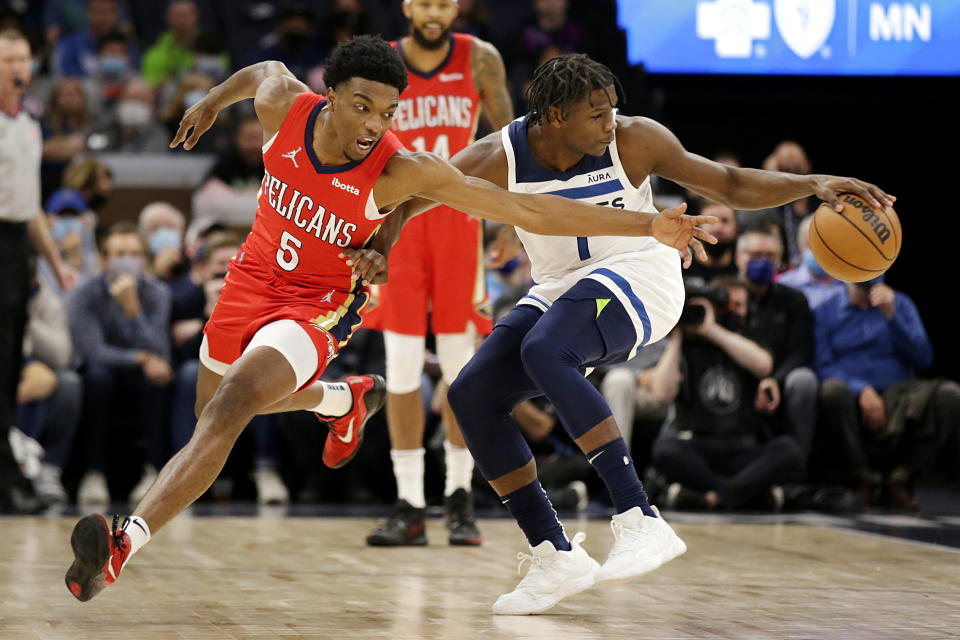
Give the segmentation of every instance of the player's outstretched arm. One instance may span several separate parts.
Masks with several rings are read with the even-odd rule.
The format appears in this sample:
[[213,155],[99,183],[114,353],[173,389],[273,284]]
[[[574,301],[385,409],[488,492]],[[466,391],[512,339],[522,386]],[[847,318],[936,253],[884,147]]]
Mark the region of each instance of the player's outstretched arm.
[[187,150],[192,149],[201,135],[210,128],[221,110],[243,99],[255,98],[255,108],[264,130],[265,140],[270,138],[280,127],[286,114],[297,95],[310,89],[293,75],[281,61],[264,61],[240,69],[220,84],[212,88],[202,100],[185,112],[178,129],[169,146],[173,149],[182,142]]
[[892,206],[895,198],[874,185],[857,179],[817,174],[803,175],[755,169],[729,167],[687,151],[673,133],[657,122],[646,118],[623,118],[617,133],[620,152],[628,165],[646,165],[653,157],[653,165],[649,171],[712,199],[740,210],[754,210],[783,205],[813,194],[842,211],[843,206],[837,196],[842,193],[854,193],[875,207]]
[[[481,177],[466,175],[457,167],[462,167],[477,175],[484,176],[483,158],[488,155],[488,145],[475,145],[460,153],[453,162],[458,166],[431,154],[421,153],[399,156],[391,169],[392,179],[406,186],[408,193],[404,199],[416,196],[466,212],[479,217],[520,227],[537,234],[571,236],[652,236],[661,242],[685,252],[691,247],[700,252],[704,251],[699,241],[716,242],[715,238],[697,226],[715,221],[713,217],[684,215],[685,205],[659,213],[625,211],[585,203],[553,195],[512,193]],[[473,158],[482,159],[472,167]],[[414,213],[418,206],[414,205],[408,213]]]

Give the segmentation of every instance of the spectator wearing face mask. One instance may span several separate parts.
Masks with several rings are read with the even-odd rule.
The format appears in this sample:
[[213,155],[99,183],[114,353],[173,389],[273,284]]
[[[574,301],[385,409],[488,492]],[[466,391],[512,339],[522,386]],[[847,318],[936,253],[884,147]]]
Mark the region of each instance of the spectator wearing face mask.
[[108,112],[107,117],[88,138],[88,147],[94,151],[149,153],[165,152],[168,147],[168,136],[163,126],[157,122],[154,116],[155,95],[151,86],[139,77],[134,77],[127,84],[112,110]]
[[210,32],[201,32],[194,41],[193,52],[193,63],[190,70],[207,75],[216,83],[223,81],[231,72],[230,57],[224,48],[220,39],[214,34]]
[[135,51],[128,38],[122,31],[112,31],[99,38],[95,68],[86,82],[88,90],[93,98],[93,104],[98,109],[110,108],[122,94],[125,86],[136,74],[136,62]]
[[808,233],[813,216],[809,215],[801,223],[797,231],[797,245],[802,254],[802,261],[797,267],[784,273],[779,277],[778,282],[782,284],[801,291],[806,297],[811,310],[815,310],[823,301],[845,290],[844,283],[830,276],[818,263],[809,246]]
[[97,72],[97,47],[99,40],[107,34],[115,31],[128,32],[129,24],[122,21],[121,8],[117,0],[89,0],[86,7],[87,27],[77,31],[60,39],[54,51],[51,64],[54,74],[78,77],[89,77]]
[[108,503],[110,496],[105,475],[107,434],[121,432],[115,420],[133,410],[137,418],[133,427],[142,430],[146,453],[143,475],[129,496],[132,502],[138,502],[166,460],[167,388],[172,378],[169,337],[170,295],[166,287],[144,271],[144,246],[137,227],[128,221],[111,225],[101,244],[105,270],[76,289],[69,302],[69,314],[74,345],[84,383],[83,435],[86,469],[78,494],[78,503]]
[[183,274],[188,266],[183,253],[183,237],[185,225],[184,214],[167,202],[155,202],[147,205],[141,210],[138,219],[138,228],[148,250],[148,272],[164,281],[173,281]]
[[[85,201],[79,192],[73,189],[64,188],[53,193],[45,207],[51,227],[51,234],[64,261],[76,270],[80,282],[99,272],[99,259],[97,252],[95,236],[96,216],[88,210]],[[64,299],[68,293],[60,287],[53,269],[45,258],[39,258],[37,268],[39,281],[52,293]]]
[[717,244],[703,244],[708,257],[705,262],[695,255],[690,267],[684,271],[684,282],[695,282],[700,285],[706,285],[717,276],[736,276],[739,272],[734,257],[739,229],[735,210],[726,205],[696,197],[693,201],[693,207],[699,207],[699,214],[718,217],[718,222],[703,226],[703,229],[717,238]]
[[[168,139],[173,137],[185,112],[206,96],[216,83],[212,76],[198,70],[185,72],[177,81],[169,83],[166,92],[169,96],[162,103],[158,119],[166,126]],[[228,147],[236,112],[244,107],[237,105],[223,111],[205,135],[192,150],[195,152],[206,153],[218,152]],[[173,153],[185,152],[179,146]]]
[[809,454],[817,418],[817,377],[811,367],[813,356],[813,317],[806,299],[802,293],[773,281],[782,259],[783,251],[779,229],[773,228],[755,228],[743,231],[738,239],[735,259],[741,278],[745,281],[750,292],[750,309],[744,334],[767,346],[773,355],[774,367],[772,372],[760,380],[756,393],[755,406],[758,412],[770,417],[775,425],[780,425],[799,441],[805,464]]

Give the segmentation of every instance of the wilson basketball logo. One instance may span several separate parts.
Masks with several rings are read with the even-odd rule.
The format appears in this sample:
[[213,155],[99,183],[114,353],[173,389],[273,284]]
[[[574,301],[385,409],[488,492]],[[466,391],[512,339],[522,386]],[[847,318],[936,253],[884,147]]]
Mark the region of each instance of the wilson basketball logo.
[[858,198],[848,194],[840,199],[861,212],[863,221],[872,229],[881,243],[885,244],[891,235],[891,230],[886,223],[882,221],[880,216],[864,202]]

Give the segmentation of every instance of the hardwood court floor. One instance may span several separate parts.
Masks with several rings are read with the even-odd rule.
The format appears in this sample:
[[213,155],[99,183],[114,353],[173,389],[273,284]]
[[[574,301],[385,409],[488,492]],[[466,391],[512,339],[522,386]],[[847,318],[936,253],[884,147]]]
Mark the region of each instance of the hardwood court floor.
[[[0,639],[208,638],[421,638],[672,639],[759,638],[890,639],[960,637],[960,553],[954,550],[854,532],[794,524],[679,523],[674,526],[690,547],[687,554],[649,575],[618,587],[596,588],[568,599],[543,616],[501,617],[490,614],[492,600],[517,583],[515,552],[526,548],[514,522],[501,518],[480,521],[488,542],[481,548],[447,547],[441,521],[429,520],[428,531],[434,546],[412,549],[377,549],[364,546],[364,535],[376,521],[368,518],[253,518],[180,516],[135,557],[118,582],[89,603],[77,603],[63,585],[63,574],[72,557],[67,541],[75,518],[0,518]],[[613,540],[607,522],[567,520],[568,533],[587,531],[586,549],[602,562]]]

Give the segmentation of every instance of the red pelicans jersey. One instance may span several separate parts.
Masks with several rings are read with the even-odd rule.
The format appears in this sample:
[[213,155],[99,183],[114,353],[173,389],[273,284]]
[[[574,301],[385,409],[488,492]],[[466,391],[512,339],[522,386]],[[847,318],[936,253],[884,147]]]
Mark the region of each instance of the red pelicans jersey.
[[254,223],[238,257],[231,262],[224,289],[206,328],[210,358],[228,364],[238,358],[255,331],[273,320],[292,319],[309,327],[322,356],[344,345],[360,321],[360,313],[370,296],[360,282],[352,282],[352,271],[338,255],[345,248],[363,248],[384,221],[373,200],[372,190],[387,161],[403,146],[389,130],[362,160],[335,166],[321,165],[313,150],[314,123],[326,103],[323,96],[305,92],[296,98],[276,135],[264,145],[263,157],[265,170]]
[[454,33],[447,59],[431,72],[423,73],[412,68],[404,58],[402,46],[399,41],[393,43],[407,67],[409,85],[402,93],[394,119],[393,130],[404,145],[411,150],[432,152],[445,158],[450,158],[472,142],[477,128],[480,106],[480,96],[472,79],[471,54],[473,35]]
[[[490,332],[491,324],[485,309],[486,299],[482,253],[480,220],[441,205],[429,213],[409,221],[389,257],[390,284],[379,288],[379,305],[370,313],[368,326],[408,335],[425,335],[428,311],[433,331],[437,333],[462,333],[472,323],[482,335]],[[473,142],[482,101],[472,78],[471,53],[474,38],[466,34],[452,34],[447,58],[432,71],[425,73],[413,68],[405,59],[401,41],[393,43],[407,67],[409,84],[401,95],[392,130],[410,150],[432,152],[447,159]]]

